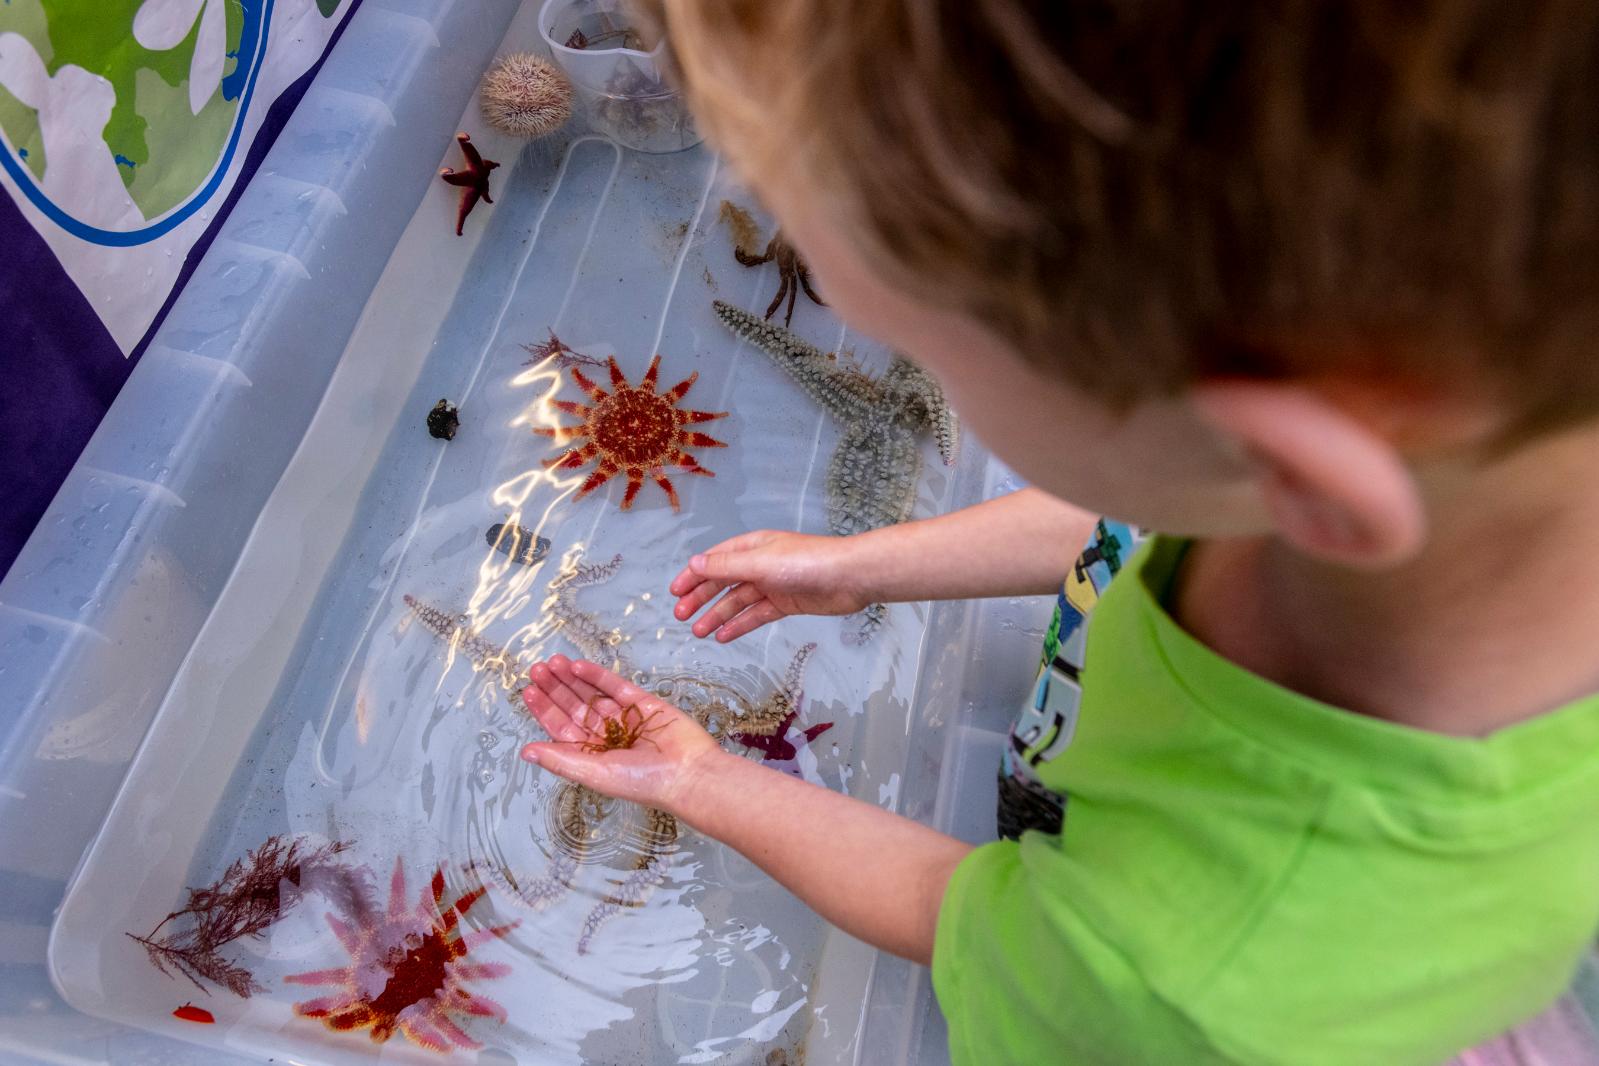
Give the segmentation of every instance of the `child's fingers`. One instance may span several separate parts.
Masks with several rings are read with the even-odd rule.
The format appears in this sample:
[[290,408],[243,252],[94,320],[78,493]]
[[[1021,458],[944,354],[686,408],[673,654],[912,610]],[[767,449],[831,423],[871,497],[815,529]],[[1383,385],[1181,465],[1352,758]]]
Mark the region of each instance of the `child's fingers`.
[[607,696],[619,706],[642,705],[665,706],[664,702],[645,690],[604,667],[586,660],[576,660],[571,663],[572,672],[579,679],[586,682]]
[[758,582],[768,577],[772,565],[769,557],[753,549],[712,551],[692,557],[689,566],[700,578],[726,585],[747,581]]
[[579,784],[594,787],[602,784],[607,775],[599,760],[602,757],[573,748],[542,742],[526,744],[520,751],[520,758]]
[[686,620],[691,617],[715,597],[726,585],[720,582],[702,581],[695,577],[697,584],[688,592],[682,595],[674,609],[674,615],[679,621]]
[[556,655],[546,662],[549,668],[558,677],[581,699],[586,706],[593,706],[603,717],[612,714],[614,705],[601,691],[575,675],[572,670],[572,660],[563,655]]
[[585,711],[586,701],[575,692],[560,675],[553,670],[549,662],[540,662],[533,665],[529,671],[529,675],[535,686],[577,723],[583,724],[586,717]]
[[781,619],[785,614],[768,600],[764,600],[742,612],[716,631],[715,638],[720,643],[726,643],[736,639],[762,626]]
[[761,546],[768,542],[774,534],[769,530],[756,530],[737,535],[716,544],[695,555],[670,583],[669,590],[674,596],[683,596],[694,588],[703,578],[697,566],[701,566],[708,557],[721,554],[744,552]]
[[690,595],[706,584],[711,584],[713,589],[722,587],[721,585],[707,582],[687,564],[683,569],[675,576],[669,585],[669,592],[673,595],[681,598]]
[[547,693],[535,685],[531,685],[522,691],[523,702],[527,709],[552,738],[559,741],[580,742],[589,738],[589,734],[574,722],[566,712],[551,700]]
[[703,637],[729,621],[744,610],[765,599],[765,593],[757,586],[746,582],[733,587],[694,623],[693,632],[698,636]]

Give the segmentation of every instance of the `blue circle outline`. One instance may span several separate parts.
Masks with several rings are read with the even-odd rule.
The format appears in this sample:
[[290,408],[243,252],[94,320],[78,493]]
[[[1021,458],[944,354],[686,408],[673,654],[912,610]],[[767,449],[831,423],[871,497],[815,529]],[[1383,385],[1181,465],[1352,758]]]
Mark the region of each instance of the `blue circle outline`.
[[264,64],[269,35],[274,0],[265,0],[256,55],[240,100],[238,114],[226,148],[205,185],[187,201],[159,221],[137,230],[119,231],[90,226],[69,215],[46,196],[34,181],[31,172],[21,165],[10,146],[0,140],[0,166],[9,174],[31,203],[66,232],[94,244],[113,247],[129,247],[149,242],[169,232],[188,218],[214,195],[227,173],[240,139],[257,79]]

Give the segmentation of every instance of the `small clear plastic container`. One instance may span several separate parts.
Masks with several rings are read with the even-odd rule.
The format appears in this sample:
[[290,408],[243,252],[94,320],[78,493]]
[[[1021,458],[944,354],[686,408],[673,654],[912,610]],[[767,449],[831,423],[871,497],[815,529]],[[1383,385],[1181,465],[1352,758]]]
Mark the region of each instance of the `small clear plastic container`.
[[646,153],[668,153],[690,148],[702,139],[680,93],[666,80],[660,61],[661,43],[648,50],[624,0],[545,0],[539,16],[539,27],[554,59],[568,75],[593,128],[626,147]]

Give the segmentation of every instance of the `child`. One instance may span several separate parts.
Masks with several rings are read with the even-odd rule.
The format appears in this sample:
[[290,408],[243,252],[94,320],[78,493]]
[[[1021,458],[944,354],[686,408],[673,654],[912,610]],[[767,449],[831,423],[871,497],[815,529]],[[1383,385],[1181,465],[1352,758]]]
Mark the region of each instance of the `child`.
[[[1539,1011],[1561,993],[1599,924],[1599,490],[1599,110],[1599,18],[1593,5],[1337,2],[1233,5],[1011,0],[657,0],[686,90],[714,141],[774,210],[840,315],[937,375],[971,431],[1035,487],[963,512],[841,540],[763,530],[697,554],[670,587],[695,634],[729,641],[791,613],[844,613],[876,601],[1065,591],[1037,686],[1005,760],[1002,824],[1021,836],[973,848],[879,809],[736,758],[670,709],[651,746],[589,755],[568,744],[530,744],[525,755],[558,774],[667,811],[746,854],[842,930],[931,967],[956,1063],[1434,1063]],[[598,667],[558,657],[534,668],[526,701],[557,742],[581,737],[588,711],[661,702]],[[1098,513],[1162,533],[1135,552],[1130,529]]]

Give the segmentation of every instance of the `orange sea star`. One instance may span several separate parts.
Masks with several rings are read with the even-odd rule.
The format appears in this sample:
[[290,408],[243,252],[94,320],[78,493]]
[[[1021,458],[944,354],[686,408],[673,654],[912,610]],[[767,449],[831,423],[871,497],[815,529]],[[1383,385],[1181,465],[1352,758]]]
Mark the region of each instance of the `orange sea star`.
[[666,392],[657,392],[660,356],[656,354],[639,385],[630,385],[613,356],[607,360],[612,388],[609,393],[574,367],[569,371],[574,382],[594,401],[590,405],[558,400],[552,404],[557,410],[583,418],[581,426],[537,427],[534,432],[562,443],[585,437],[586,442],[544,462],[545,467],[575,469],[594,459],[598,463],[577,492],[578,499],[597,489],[619,473],[627,474],[628,483],[620,509],[630,509],[647,476],[664,490],[674,512],[680,509],[678,494],[663,468],[674,465],[696,475],[714,476],[683,449],[690,447],[725,447],[726,443],[684,427],[726,417],[727,412],[694,411],[677,406],[697,380],[697,371]]
[[468,981],[502,977],[511,972],[508,964],[465,962],[473,946],[506,935],[518,922],[462,933],[460,919],[487,891],[481,885],[464,893],[447,908],[442,907],[445,885],[442,867],[436,871],[413,908],[406,905],[406,883],[401,861],[396,860],[386,912],[379,914],[376,907],[364,908],[366,917],[352,914],[343,919],[329,913],[326,920],[351,958],[348,966],[285,976],[285,983],[339,986],[331,994],[294,1005],[297,1015],[319,1019],[336,1032],[369,1029],[372,1041],[382,1044],[398,1029],[412,1042],[428,1050],[476,1049],[481,1047],[457,1025],[452,1015],[469,1015],[506,1020],[503,1006],[464,987]]

